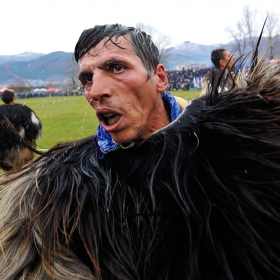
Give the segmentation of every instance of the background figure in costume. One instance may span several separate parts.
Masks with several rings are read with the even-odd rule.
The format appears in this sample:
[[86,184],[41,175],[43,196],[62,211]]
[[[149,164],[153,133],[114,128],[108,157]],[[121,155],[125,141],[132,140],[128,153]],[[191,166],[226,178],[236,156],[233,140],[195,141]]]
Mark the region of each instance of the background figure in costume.
[[[15,104],[15,97],[13,92],[9,90],[5,90],[2,94],[2,100],[5,104],[0,106],[0,167],[4,170],[9,170],[13,168],[19,168],[33,158],[33,152],[31,149],[36,147],[35,140],[40,139],[42,128],[41,122],[33,110],[26,106],[19,104]],[[18,138],[20,134],[21,138]]]
[[[280,279],[280,115],[280,70],[261,61],[251,71],[244,81],[245,86],[216,95],[210,94],[192,101],[174,121],[151,134],[141,142],[126,149],[121,148],[105,153],[99,143],[98,135],[70,143],[62,143],[53,148],[17,173],[1,175],[0,228],[0,279],[40,279],[157,280],[184,279],[199,280],[250,279],[257,280]],[[90,87],[92,79],[90,71],[92,66],[97,76],[103,74],[108,79],[111,73],[98,72],[100,66],[107,68],[114,62],[113,75],[124,69],[118,63],[123,60],[112,59],[112,52],[110,60],[87,67],[81,73]],[[102,110],[100,114],[101,122],[115,124],[120,118]],[[105,89],[103,98],[107,98],[111,93],[107,84],[103,84]],[[91,91],[97,111],[99,98]],[[117,139],[123,135],[112,135]]]
[[211,52],[211,60],[215,67],[211,69],[209,74],[204,78],[202,91],[200,97],[212,91],[212,87],[216,89],[218,93],[230,91],[228,90],[232,89],[235,85],[235,81],[234,83],[233,75],[231,72],[234,66],[235,58],[232,54],[225,49],[216,49]]

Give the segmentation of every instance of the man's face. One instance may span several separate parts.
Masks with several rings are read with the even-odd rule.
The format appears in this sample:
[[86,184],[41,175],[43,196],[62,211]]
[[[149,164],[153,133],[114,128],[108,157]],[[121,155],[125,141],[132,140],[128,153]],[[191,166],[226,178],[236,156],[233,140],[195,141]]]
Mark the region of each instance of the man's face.
[[158,114],[158,106],[163,104],[159,93],[165,89],[166,83],[163,87],[160,76],[166,73],[162,65],[157,65],[156,74],[152,70],[151,79],[147,80],[148,74],[141,60],[134,52],[130,44],[123,36],[114,42],[119,46],[117,46],[110,41],[104,45],[107,39],[106,37],[95,47],[93,48],[79,60],[79,78],[85,89],[85,97],[94,109],[100,123],[107,132],[110,133],[113,139],[117,143],[129,143],[136,140],[141,141],[146,138],[159,127],[155,127],[155,123],[163,117]]
[[227,67],[229,70],[232,69],[235,59],[235,58],[230,52],[226,51],[224,51],[224,57],[221,61],[220,59],[220,64],[222,65],[222,69],[224,69],[227,65]]

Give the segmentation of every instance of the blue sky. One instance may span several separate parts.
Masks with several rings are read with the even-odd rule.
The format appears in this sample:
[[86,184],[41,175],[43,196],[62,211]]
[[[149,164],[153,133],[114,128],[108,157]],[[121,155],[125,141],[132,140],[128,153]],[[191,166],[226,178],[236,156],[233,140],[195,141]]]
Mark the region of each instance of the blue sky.
[[97,24],[118,23],[133,26],[139,22],[152,25],[162,33],[170,36],[173,44],[179,44],[188,41],[206,45],[226,43],[231,39],[225,29],[229,27],[234,27],[243,16],[243,7],[248,4],[253,9],[257,8],[259,14],[256,20],[259,24],[260,28],[267,11],[273,11],[278,15],[279,0],[235,0],[231,1],[219,0],[200,0],[195,1],[185,0],[114,0],[11,0],[0,0],[1,15],[0,36],[1,34],[0,55],[14,55],[29,51],[46,54],[55,51],[73,52],[76,43],[82,31]]

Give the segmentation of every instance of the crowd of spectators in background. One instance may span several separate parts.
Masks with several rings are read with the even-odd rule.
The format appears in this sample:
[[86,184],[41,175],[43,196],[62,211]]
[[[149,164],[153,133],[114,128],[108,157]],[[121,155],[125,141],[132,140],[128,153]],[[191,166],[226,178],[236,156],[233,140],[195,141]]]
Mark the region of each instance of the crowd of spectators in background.
[[83,94],[83,90],[79,90],[81,91],[72,91],[68,92],[64,91],[50,92],[52,93],[42,92],[38,92],[20,93],[15,93],[17,99],[27,98],[44,97],[61,96],[70,96],[81,95]]
[[185,90],[194,89],[201,90],[202,86],[202,82],[203,78],[207,75],[211,68],[201,68],[197,69],[193,69],[181,70],[182,71],[177,70],[173,70],[167,71],[167,73],[169,84],[167,90],[167,91],[180,90]]

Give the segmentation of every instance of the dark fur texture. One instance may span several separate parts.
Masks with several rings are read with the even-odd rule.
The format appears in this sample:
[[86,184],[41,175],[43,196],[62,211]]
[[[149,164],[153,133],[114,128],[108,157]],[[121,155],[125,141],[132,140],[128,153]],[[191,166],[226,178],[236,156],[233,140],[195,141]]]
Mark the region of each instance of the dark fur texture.
[[41,134],[42,126],[40,121],[34,112],[28,107],[23,105],[17,104],[12,105],[1,105],[0,108],[0,168],[7,170],[20,167],[29,161],[33,158],[33,150],[35,147],[35,140],[40,138]]
[[89,138],[76,142],[57,146],[17,174],[2,177],[2,185],[0,208],[0,279],[54,279],[183,280],[222,280],[226,279],[265,280],[280,279],[280,68],[259,63],[244,83],[249,85],[231,92],[213,96],[206,96],[192,101],[179,118],[168,126],[154,133],[141,146],[108,154],[100,161],[94,139]]

